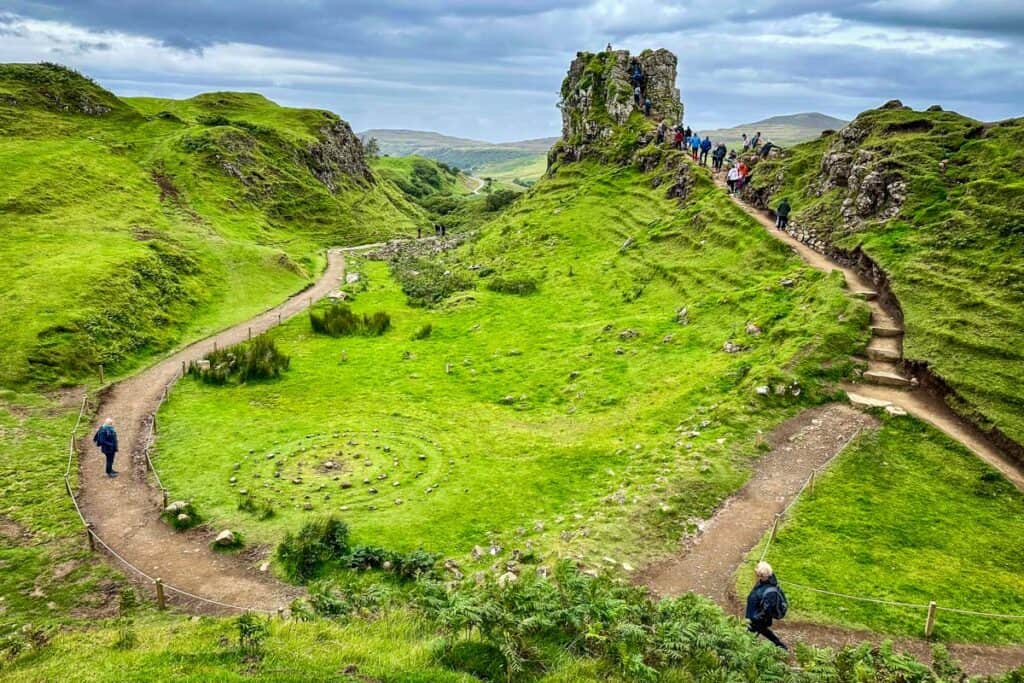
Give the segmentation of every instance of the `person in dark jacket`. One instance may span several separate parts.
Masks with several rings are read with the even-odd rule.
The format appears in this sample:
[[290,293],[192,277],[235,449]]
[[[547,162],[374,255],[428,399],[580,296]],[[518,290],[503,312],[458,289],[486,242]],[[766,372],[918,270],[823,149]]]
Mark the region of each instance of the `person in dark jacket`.
[[652,108],[652,103],[649,98],[645,98],[643,104],[645,116],[650,117]]
[[113,469],[113,462],[118,450],[118,444],[117,433],[113,426],[113,422],[111,418],[107,418],[104,423],[95,434],[93,439],[94,443],[104,453],[106,460],[106,473],[108,477],[116,477],[119,473]]
[[789,649],[770,628],[781,597],[781,592],[772,568],[767,562],[760,561],[755,569],[756,584],[748,596],[745,615],[749,622],[748,630],[762,636],[780,648],[787,650]]
[[656,144],[660,145],[664,143],[666,135],[668,128],[666,122],[663,120],[659,122],[656,133]]
[[713,170],[718,173],[722,170],[725,157],[727,153],[727,146],[723,143],[719,143],[712,152]]
[[771,141],[767,141],[762,147],[758,155],[762,158],[767,158],[771,151],[774,145]]
[[703,167],[707,165],[708,156],[712,148],[712,143],[709,136],[707,136],[700,142],[700,163]]
[[776,227],[781,230],[784,230],[788,225],[789,216],[791,212],[791,206],[785,197],[780,203],[776,209]]

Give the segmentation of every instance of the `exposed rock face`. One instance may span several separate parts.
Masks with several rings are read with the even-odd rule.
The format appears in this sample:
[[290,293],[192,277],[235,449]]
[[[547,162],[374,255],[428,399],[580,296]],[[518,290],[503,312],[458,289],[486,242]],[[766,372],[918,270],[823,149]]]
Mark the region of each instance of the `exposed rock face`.
[[337,119],[319,129],[320,140],[307,148],[304,161],[314,175],[332,192],[337,192],[339,181],[347,177],[358,181],[373,182],[373,176],[365,160],[362,145],[351,129],[348,123],[340,119]]
[[666,49],[644,51],[635,57],[643,72],[641,103],[637,105],[633,97],[634,86],[630,79],[631,54],[625,50],[598,53],[580,52],[573,61],[562,84],[560,108],[562,112],[562,142],[551,151],[549,163],[559,159],[579,160],[591,149],[612,138],[617,128],[625,125],[635,111],[644,114],[643,97],[651,100],[651,121],[656,122],[664,119],[670,126],[680,122],[684,112],[676,82],[677,57]]

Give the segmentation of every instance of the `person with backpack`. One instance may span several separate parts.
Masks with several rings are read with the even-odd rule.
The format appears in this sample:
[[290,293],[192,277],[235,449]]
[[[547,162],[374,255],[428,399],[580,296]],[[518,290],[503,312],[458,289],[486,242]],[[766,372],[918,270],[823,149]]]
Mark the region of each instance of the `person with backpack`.
[[643,104],[645,116],[650,117],[652,108],[652,103],[649,98],[645,98]]
[[750,144],[747,136],[744,132],[741,137],[742,137],[742,148],[744,152],[748,150]]
[[783,198],[776,210],[776,227],[781,230],[787,229],[789,216],[791,212],[791,206],[787,198]]
[[676,149],[683,150],[685,145],[684,138],[684,133],[681,128],[677,127],[674,134],[674,142]]
[[752,152],[756,152],[759,146],[761,138],[761,132],[757,131],[754,136],[750,139],[749,143],[749,147]]
[[784,618],[788,610],[788,601],[777,581],[772,568],[767,562],[762,561],[757,564],[755,571],[756,584],[748,596],[745,615],[749,622],[748,630],[764,637],[771,642],[784,650],[789,649],[770,628],[774,620],[779,620]]
[[712,148],[712,143],[709,136],[707,136],[700,142],[700,164],[703,166],[707,166],[707,162],[708,156]]
[[698,155],[701,143],[701,140],[699,136],[695,131],[690,138],[689,143],[691,151],[691,157],[694,161],[698,161]]
[[737,184],[740,178],[738,166],[732,165],[727,174],[727,186],[730,194],[735,194],[737,190]]
[[105,456],[106,460],[106,475],[111,478],[117,477],[119,473],[113,469],[113,465],[114,459],[118,450],[118,444],[117,433],[113,426],[113,420],[108,417],[93,437],[94,444],[98,447]]
[[641,105],[641,89],[638,84],[634,89],[633,93],[635,106],[639,108]]

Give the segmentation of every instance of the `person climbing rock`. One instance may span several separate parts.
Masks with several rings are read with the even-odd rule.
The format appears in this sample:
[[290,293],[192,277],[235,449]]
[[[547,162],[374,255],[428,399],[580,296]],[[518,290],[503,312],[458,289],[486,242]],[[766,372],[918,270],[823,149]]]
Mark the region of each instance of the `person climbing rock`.
[[674,143],[675,147],[682,151],[684,150],[685,144],[684,131],[680,127],[676,127],[674,135]]
[[788,226],[789,218],[791,211],[791,206],[787,198],[783,198],[776,209],[776,227],[781,230],[784,230]]
[[643,70],[637,59],[635,57],[631,59],[630,68],[630,75],[631,83],[637,88],[642,88],[644,84],[644,77]]
[[664,143],[667,132],[667,125],[663,119],[659,124],[656,130],[656,144],[660,145]]
[[760,142],[761,136],[761,132],[759,131],[750,139],[749,145],[750,151],[756,151]]
[[634,103],[636,107],[641,107],[641,88],[635,85],[633,94],[634,98]]
[[105,471],[108,477],[112,478],[117,476],[120,473],[113,469],[113,462],[118,450],[118,443],[117,434],[113,424],[113,420],[108,417],[93,437],[94,444],[99,448],[106,458],[106,466]]
[[715,148],[712,154],[713,171],[718,172],[722,171],[723,164],[727,151],[726,145],[720,142]]
[[649,98],[645,98],[643,104],[644,108],[645,116],[650,117],[652,108],[652,103]]
[[698,153],[700,148],[701,142],[699,135],[693,133],[689,140],[689,144],[691,152],[691,157],[694,161],[698,161]]
[[789,649],[770,628],[774,619],[783,619],[788,609],[788,602],[775,576],[772,567],[766,562],[762,561],[757,564],[755,571],[756,584],[748,596],[745,615],[749,622],[748,630],[764,637],[771,642],[784,650]]
[[709,136],[707,136],[700,142],[700,164],[703,166],[707,166],[707,162],[708,156],[712,148],[712,143]]
[[767,141],[762,147],[759,154],[761,158],[767,158],[770,152],[774,145],[771,141]]

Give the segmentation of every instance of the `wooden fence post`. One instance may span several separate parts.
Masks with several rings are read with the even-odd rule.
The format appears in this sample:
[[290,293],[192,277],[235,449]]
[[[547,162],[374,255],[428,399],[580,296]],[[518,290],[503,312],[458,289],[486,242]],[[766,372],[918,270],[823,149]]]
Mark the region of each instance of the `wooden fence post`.
[[937,606],[935,601],[929,601],[925,627],[925,634],[926,638],[931,638],[933,633],[936,619],[936,614]]
[[187,374],[187,370],[186,361],[182,359],[182,377],[183,377]]
[[278,324],[279,326],[282,322],[282,317],[281,313],[278,313]]
[[279,618],[279,619],[284,620],[285,616],[284,612],[284,608],[280,607],[278,608],[277,609],[277,614]]
[[154,582],[155,586],[157,601],[158,605],[158,609],[162,610],[166,609],[166,600],[164,590],[164,586],[161,578],[156,578]]
[[770,539],[772,541],[776,540],[777,531],[780,521],[781,517],[781,513],[776,513],[774,522],[772,527]]
[[815,479],[815,470],[812,470],[810,475],[809,486],[809,493],[812,497],[814,493]]
[[105,383],[104,376],[104,366],[101,362],[101,364],[99,364],[99,377],[101,385]]
[[162,493],[162,496],[163,508],[166,509],[168,505],[168,493],[167,489],[163,488],[161,489]]
[[309,307],[312,307],[313,303],[313,297],[309,297],[308,301],[309,303]]
[[252,336],[252,329],[250,326],[248,329],[248,338],[251,342]]
[[87,537],[89,545],[91,552],[96,550],[94,534],[94,525],[91,523],[87,523],[86,528]]
[[218,348],[216,340],[214,340],[213,343],[213,351],[216,352]]

